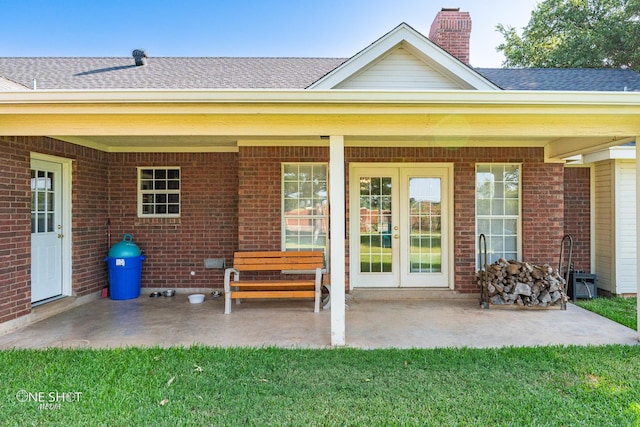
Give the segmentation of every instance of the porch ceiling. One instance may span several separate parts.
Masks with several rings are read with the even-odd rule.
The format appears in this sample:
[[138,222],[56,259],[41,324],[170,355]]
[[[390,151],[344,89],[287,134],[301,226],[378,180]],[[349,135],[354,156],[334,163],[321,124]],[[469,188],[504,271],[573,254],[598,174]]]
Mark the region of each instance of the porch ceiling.
[[106,151],[235,151],[239,145],[261,144],[268,145],[329,145],[323,136],[343,135],[347,146],[455,146],[544,147],[549,160],[559,160],[578,154],[584,154],[625,143],[640,135],[640,93],[595,93],[503,91],[499,92],[460,91],[420,92],[323,91],[223,91],[57,92],[0,93],[0,133],[8,136],[45,135]]

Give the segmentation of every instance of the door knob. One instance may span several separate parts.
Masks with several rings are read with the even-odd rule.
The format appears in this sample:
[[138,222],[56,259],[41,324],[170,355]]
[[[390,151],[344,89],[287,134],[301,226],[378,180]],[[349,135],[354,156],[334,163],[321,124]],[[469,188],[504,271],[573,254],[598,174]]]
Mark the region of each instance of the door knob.
[[64,235],[60,233],[56,235],[58,236],[57,237],[60,239],[64,237]]

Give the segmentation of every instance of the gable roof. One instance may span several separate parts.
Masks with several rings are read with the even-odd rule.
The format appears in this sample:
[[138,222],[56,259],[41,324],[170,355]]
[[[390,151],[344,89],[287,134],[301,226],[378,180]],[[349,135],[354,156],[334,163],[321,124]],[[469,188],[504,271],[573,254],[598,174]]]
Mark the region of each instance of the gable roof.
[[556,91],[624,91],[636,92],[640,90],[640,73],[627,69],[586,69],[534,68],[512,69],[488,68],[476,68],[478,72],[505,90],[533,90]]
[[[352,81],[378,65],[382,61],[400,49],[406,50],[415,58],[424,65],[423,72],[432,73],[437,77],[448,82],[449,86],[463,89],[498,90],[496,86],[484,77],[463,63],[407,24],[402,22],[401,24],[349,59],[342,65],[311,85],[309,89],[332,89],[344,87],[347,82]],[[398,88],[403,88],[401,84]]]

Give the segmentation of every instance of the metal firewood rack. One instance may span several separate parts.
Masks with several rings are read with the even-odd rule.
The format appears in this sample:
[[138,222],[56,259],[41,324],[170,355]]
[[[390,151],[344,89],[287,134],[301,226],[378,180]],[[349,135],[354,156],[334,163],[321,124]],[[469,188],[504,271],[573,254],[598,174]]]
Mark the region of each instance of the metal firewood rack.
[[[571,235],[567,234],[562,238],[561,243],[558,274],[565,279],[560,288],[561,294],[561,300],[560,309],[567,310],[567,291],[569,284],[570,271],[573,248],[573,239]],[[478,241],[479,263],[481,268],[479,272],[479,280],[481,288],[480,297],[480,305],[485,309],[489,309],[489,288],[488,267],[487,257],[486,236],[480,233]],[[566,260],[566,269],[563,276],[563,266],[565,263],[565,247],[568,247],[568,256]]]
[[[571,267],[571,263],[573,248],[573,240],[572,235],[566,234],[561,241],[561,245],[558,272],[560,276],[564,278],[564,283],[561,289],[561,309],[566,311],[567,307],[567,291],[569,284],[570,273]],[[564,276],[562,275],[564,260],[565,246],[566,248],[568,243],[568,257],[566,261],[566,270]]]
[[486,236],[480,233],[478,241],[479,246],[480,268],[480,284],[481,288],[480,301],[480,305],[485,309],[489,309],[488,272],[486,240]]

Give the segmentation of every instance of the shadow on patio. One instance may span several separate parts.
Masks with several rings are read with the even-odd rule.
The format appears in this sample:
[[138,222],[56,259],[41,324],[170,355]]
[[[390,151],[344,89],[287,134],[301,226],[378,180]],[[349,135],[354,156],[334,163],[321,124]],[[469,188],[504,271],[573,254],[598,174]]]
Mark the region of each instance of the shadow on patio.
[[[232,346],[322,348],[330,347],[330,310],[313,314],[313,301],[250,301],[234,307],[233,314],[223,315],[224,297],[213,298],[208,293],[203,304],[189,304],[186,294],[179,293],[173,297],[150,298],[144,293],[137,299],[121,301],[99,299],[69,310],[0,337],[0,349],[17,348],[155,346],[188,346],[194,344],[228,347]],[[347,346],[366,349],[383,348],[488,347],[552,345],[557,344],[571,345],[638,344],[636,331],[570,304],[565,312],[557,308],[542,310],[480,308],[477,299],[420,300],[416,299],[387,301],[350,297],[347,302],[346,321]]]

